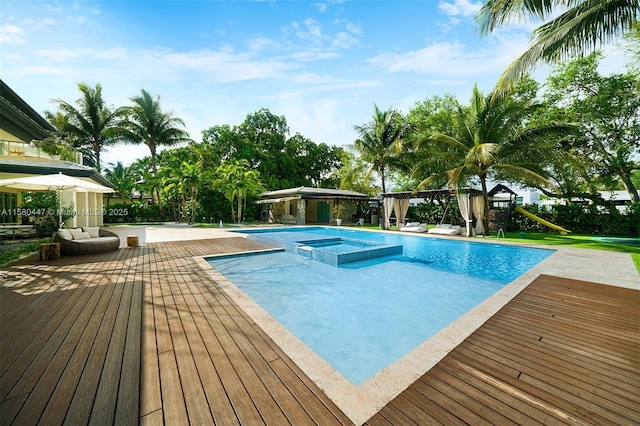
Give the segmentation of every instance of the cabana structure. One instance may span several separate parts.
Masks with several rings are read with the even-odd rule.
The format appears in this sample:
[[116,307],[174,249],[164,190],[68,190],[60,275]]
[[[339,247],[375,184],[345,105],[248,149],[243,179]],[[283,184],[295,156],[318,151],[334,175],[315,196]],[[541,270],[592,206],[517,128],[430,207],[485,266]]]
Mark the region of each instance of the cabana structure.
[[357,203],[374,203],[378,206],[379,200],[371,199],[368,195],[350,190],[304,187],[298,187],[263,193],[258,203],[263,205],[262,217],[265,222],[303,225],[307,223],[329,223],[336,219],[334,209],[337,204],[344,203],[345,207],[344,220],[354,219],[353,223],[363,213]]
[[409,206],[409,200],[413,198],[423,198],[432,202],[437,199],[445,201],[449,201],[454,197],[457,199],[461,214],[466,226],[466,236],[473,236],[472,226],[473,216],[477,218],[476,231],[477,234],[484,234],[483,218],[484,214],[484,202],[481,191],[474,189],[461,189],[457,190],[441,189],[436,190],[429,190],[386,193],[382,193],[383,201],[382,224],[382,229],[390,229],[390,219],[392,211],[395,211],[397,221],[398,225],[403,223]]

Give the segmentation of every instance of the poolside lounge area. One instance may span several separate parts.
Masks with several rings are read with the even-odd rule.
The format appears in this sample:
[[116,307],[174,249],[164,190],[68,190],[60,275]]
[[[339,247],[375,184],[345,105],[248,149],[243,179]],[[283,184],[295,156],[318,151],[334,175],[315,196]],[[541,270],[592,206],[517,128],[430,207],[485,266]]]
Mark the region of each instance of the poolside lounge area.
[[[269,246],[218,230],[182,229],[172,235],[157,235],[171,230],[123,228],[121,234],[138,233],[143,245],[100,254],[69,256],[45,263],[31,257],[0,271],[0,422],[4,424],[85,424],[93,421],[102,424],[351,424],[355,422],[321,390],[197,263],[202,256],[260,249]],[[424,375],[368,419],[356,422],[374,425],[405,424],[511,424],[516,423],[573,424],[640,424],[640,295],[638,274],[619,255],[574,249],[547,263],[546,270]]]

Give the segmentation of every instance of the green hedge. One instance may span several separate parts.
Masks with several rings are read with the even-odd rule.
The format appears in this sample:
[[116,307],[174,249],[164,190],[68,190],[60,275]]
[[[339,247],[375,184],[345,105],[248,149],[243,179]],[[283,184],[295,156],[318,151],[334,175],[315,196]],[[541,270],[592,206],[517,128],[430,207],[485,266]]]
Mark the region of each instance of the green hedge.
[[[582,205],[578,204],[566,205],[555,205],[548,209],[542,208],[536,205],[529,205],[523,206],[524,209],[548,221],[563,227],[575,233],[632,237],[640,237],[640,203],[633,203],[628,205],[625,212],[620,212],[613,204],[599,205]],[[511,220],[511,229],[542,232],[549,230],[545,226],[521,214],[512,213]]]

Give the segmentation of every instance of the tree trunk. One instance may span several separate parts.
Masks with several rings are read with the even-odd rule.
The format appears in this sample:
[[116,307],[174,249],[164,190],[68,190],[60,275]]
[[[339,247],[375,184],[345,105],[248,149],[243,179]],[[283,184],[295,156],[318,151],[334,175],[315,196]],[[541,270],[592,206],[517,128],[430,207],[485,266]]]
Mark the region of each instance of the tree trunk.
[[629,194],[632,202],[639,202],[640,200],[639,196],[638,191],[631,180],[629,175],[623,172],[620,172],[619,175],[625,187],[625,188]]
[[490,209],[488,197],[488,193],[486,181],[486,175],[482,174],[484,175],[480,175],[480,178],[483,196],[484,202],[484,214],[483,221],[484,231],[483,235],[485,236],[489,235],[489,211]]
[[238,218],[237,223],[241,223],[242,219],[242,195],[240,192],[238,195],[238,205],[237,203]]
[[156,150],[154,145],[149,141],[147,144],[150,150],[152,167],[152,173],[154,181],[154,186],[152,192],[152,204],[156,204],[157,196],[159,197],[158,190],[156,183],[157,173],[156,154]]

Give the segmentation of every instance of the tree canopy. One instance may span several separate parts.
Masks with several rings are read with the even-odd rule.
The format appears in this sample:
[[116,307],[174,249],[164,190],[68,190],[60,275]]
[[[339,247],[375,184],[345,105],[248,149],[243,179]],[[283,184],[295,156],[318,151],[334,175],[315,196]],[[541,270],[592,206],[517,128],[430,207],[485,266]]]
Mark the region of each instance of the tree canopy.
[[285,117],[275,115],[267,109],[262,109],[247,116],[243,123],[236,126],[224,125],[215,126],[203,131],[203,141],[211,146],[214,153],[222,160],[246,160],[251,168],[258,171],[266,190],[271,190],[301,186],[325,186],[329,184],[332,171],[339,167],[342,148],[314,142],[299,133],[289,137],[289,130]]

